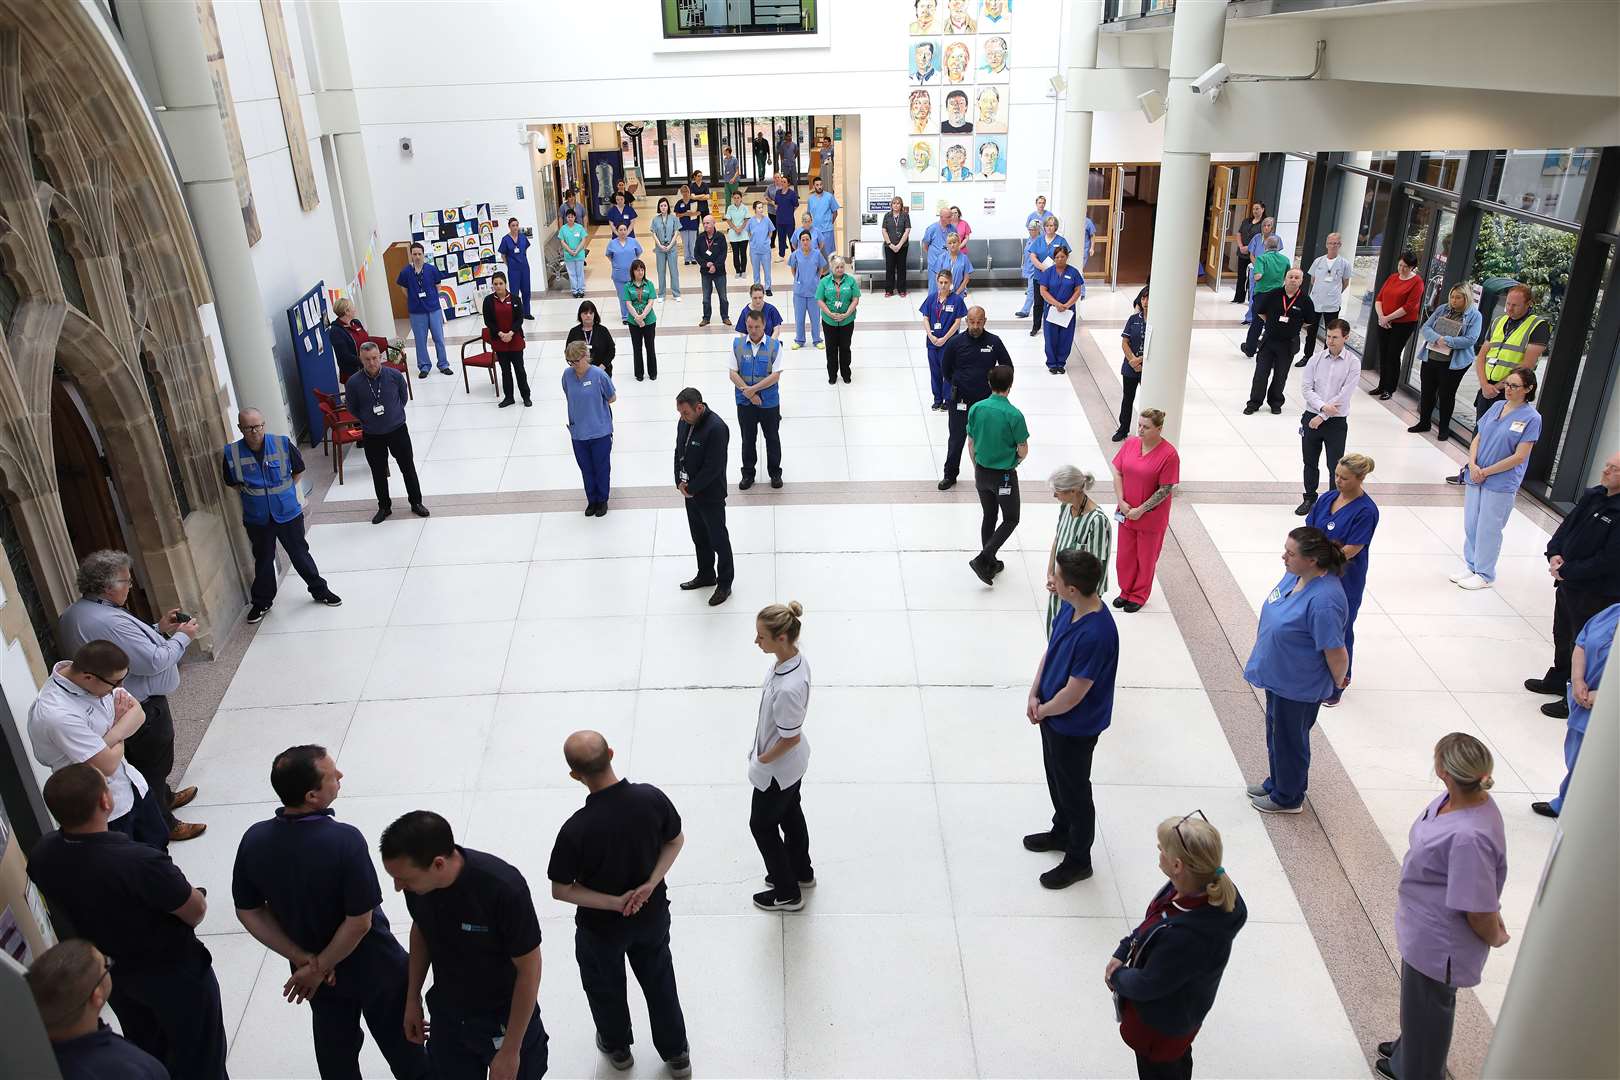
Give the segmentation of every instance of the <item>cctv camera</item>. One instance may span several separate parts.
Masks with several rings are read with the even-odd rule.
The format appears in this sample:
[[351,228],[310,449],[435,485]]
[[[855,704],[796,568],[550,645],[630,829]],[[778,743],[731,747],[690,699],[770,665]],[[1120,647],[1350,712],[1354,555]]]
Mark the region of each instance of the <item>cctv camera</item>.
[[1223,63],[1217,63],[1191,82],[1191,88],[1194,93],[1209,93],[1220,88],[1229,80],[1231,73],[1229,67]]
[[412,141],[410,137],[401,137],[399,141],[400,152],[405,155],[411,155],[413,150]]

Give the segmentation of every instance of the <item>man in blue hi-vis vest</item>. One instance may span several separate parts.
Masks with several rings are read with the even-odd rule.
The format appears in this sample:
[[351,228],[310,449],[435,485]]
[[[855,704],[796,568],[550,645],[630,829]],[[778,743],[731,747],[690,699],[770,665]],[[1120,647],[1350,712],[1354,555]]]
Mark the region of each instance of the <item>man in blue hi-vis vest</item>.
[[247,623],[258,624],[273,605],[277,590],[276,547],[278,540],[317,603],[332,607],[341,605],[341,599],[329,590],[311,555],[305,535],[303,515],[296,484],[305,467],[296,445],[286,435],[266,434],[263,416],[257,409],[245,408],[238,413],[238,426],[243,438],[223,448],[223,477],[226,484],[237,489],[241,497],[243,519],[256,563]]

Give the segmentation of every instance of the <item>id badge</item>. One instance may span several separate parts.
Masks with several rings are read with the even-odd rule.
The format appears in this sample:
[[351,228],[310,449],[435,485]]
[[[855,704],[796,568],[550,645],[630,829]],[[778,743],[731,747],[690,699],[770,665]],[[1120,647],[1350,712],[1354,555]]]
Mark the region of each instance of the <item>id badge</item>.
[[1003,474],[998,491],[998,495],[1003,496],[1010,496],[1012,489],[1012,474],[1008,472]]
[[965,412],[968,411],[969,407],[968,403],[964,402],[958,402],[956,405],[956,410]]
[[678,474],[680,483],[685,483],[689,482],[689,476],[685,469],[681,469]]
[[381,404],[377,404],[373,406],[373,411],[374,415],[380,416],[384,414],[385,406]]
[[419,290],[418,295],[418,299],[426,299],[428,293]]

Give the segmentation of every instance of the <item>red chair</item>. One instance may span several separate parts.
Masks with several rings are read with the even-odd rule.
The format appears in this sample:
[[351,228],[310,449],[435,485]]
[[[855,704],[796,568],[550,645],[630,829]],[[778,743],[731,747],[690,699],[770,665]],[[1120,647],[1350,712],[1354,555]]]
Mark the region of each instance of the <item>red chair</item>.
[[383,356],[383,364],[396,370],[405,376],[408,393],[408,400],[414,400],[414,390],[408,367],[403,357],[396,361],[388,359],[390,352],[390,344],[385,337],[369,336],[366,340],[377,345]]
[[[461,345],[461,363],[463,371],[465,391],[470,394],[470,383],[468,373],[469,366],[486,368],[489,372],[492,388],[496,386],[496,371],[497,361],[496,356],[490,347],[489,331],[486,326],[479,338],[470,339]],[[480,347],[483,351],[470,356],[467,351],[469,347]]]
[[326,430],[323,439],[323,447],[330,439],[334,467],[339,485],[343,485],[343,446],[361,441],[363,433],[360,423],[343,408],[335,406],[328,400],[318,400]]
[[[357,419],[335,396],[315,388],[313,392],[324,419],[328,413],[334,415],[338,423],[358,423]],[[327,454],[331,433],[331,424],[325,424],[322,441],[323,455]]]

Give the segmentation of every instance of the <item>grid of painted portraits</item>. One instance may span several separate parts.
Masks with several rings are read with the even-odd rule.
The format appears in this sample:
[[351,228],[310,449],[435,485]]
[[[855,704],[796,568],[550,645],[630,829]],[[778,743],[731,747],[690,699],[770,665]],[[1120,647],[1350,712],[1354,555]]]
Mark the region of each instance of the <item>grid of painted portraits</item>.
[[905,154],[908,178],[915,181],[1005,181],[1007,177],[1008,116],[1010,107],[1010,48],[1013,0],[912,0],[907,49],[908,121]]

